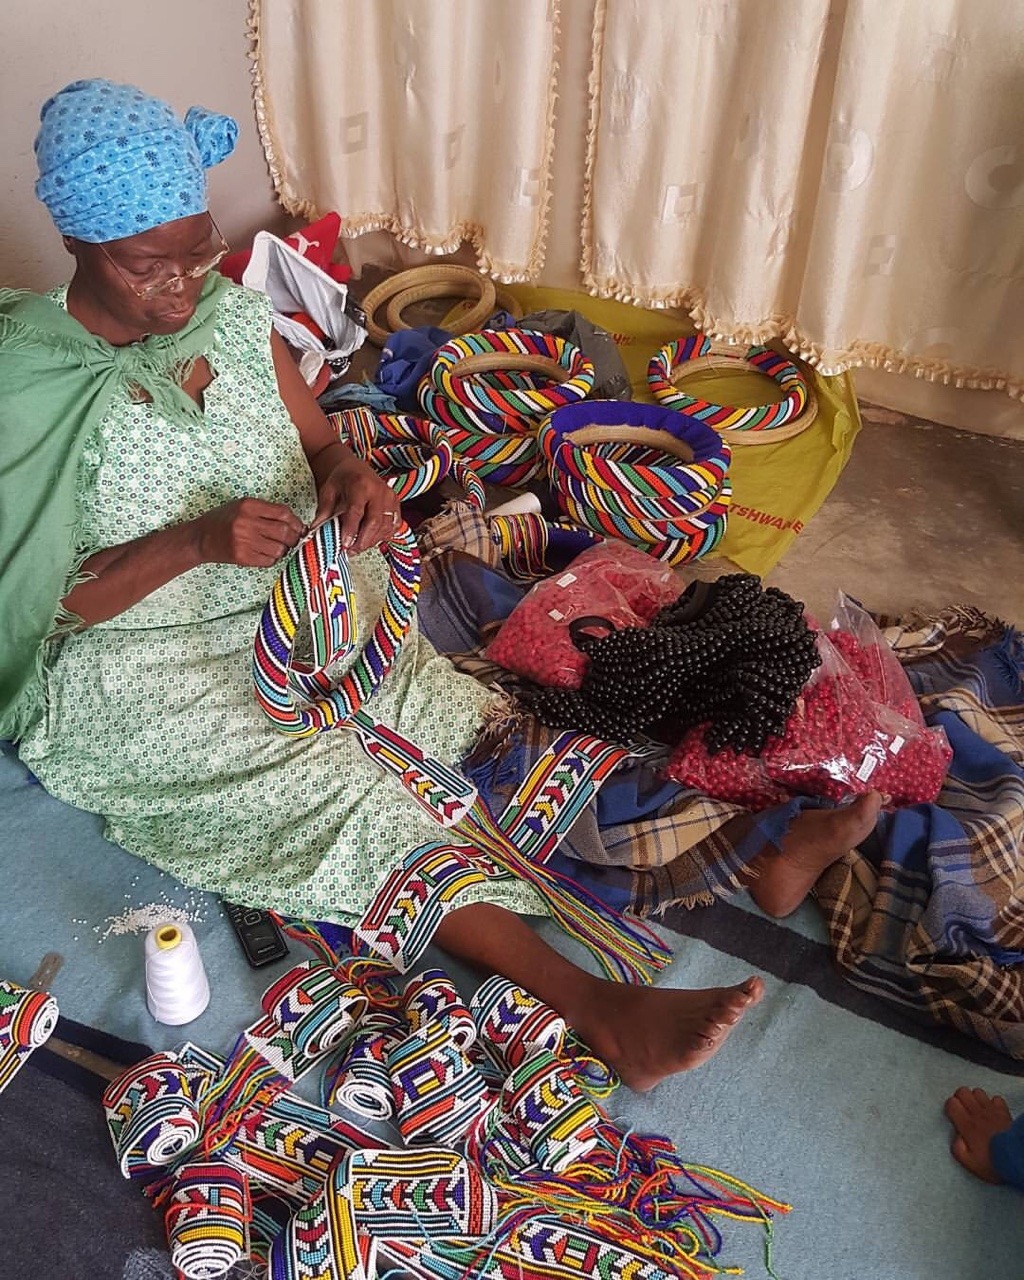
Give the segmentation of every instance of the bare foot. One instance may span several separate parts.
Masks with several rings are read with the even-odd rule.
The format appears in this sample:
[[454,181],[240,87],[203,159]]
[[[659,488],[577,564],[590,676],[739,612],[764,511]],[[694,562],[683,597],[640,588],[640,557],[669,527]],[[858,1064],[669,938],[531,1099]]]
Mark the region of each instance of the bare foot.
[[779,849],[768,848],[749,864],[751,894],[758,906],[772,917],[781,918],[796,910],[825,869],[836,862],[870,834],[876,822],[883,798],[878,792],[870,792],[837,809],[807,809],[794,819]]
[[595,980],[590,1000],[574,1014],[573,1025],[594,1054],[616,1070],[625,1085],[638,1092],[649,1090],[667,1076],[699,1066],[717,1053],[745,1012],[759,1002],[765,993],[761,978],[752,977],[737,986],[689,991],[640,987]]
[[1013,1118],[1002,1096],[989,1096],[984,1090],[961,1087],[945,1103],[944,1112],[957,1131],[950,1146],[954,1158],[970,1172],[986,1182],[1000,1184],[1002,1180],[993,1166],[989,1153],[989,1146],[992,1136],[1011,1128]]

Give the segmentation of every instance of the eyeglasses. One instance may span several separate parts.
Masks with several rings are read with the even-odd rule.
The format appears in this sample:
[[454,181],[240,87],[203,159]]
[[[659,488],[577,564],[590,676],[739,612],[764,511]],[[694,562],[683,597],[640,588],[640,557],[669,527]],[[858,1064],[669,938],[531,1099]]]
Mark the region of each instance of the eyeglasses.
[[[118,264],[101,243],[98,246],[128,288],[140,299],[150,299],[164,293],[176,289],[187,281],[203,277],[216,267],[230,251],[230,247],[212,216],[209,215],[212,231],[220,239],[221,249],[208,260],[179,274],[140,285],[133,284],[125,269]],[[144,277],[152,271],[136,273]]]

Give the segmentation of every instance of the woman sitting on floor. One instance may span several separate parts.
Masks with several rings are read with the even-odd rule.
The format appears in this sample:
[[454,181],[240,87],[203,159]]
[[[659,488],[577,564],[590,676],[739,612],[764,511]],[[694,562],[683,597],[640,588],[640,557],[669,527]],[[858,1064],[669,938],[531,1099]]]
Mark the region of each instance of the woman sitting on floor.
[[[74,83],[45,103],[37,144],[38,191],[76,263],[72,282],[43,296],[5,291],[0,298],[0,561],[6,638],[0,660],[0,734],[20,740],[20,756],[55,797],[105,816],[109,837],[190,885],[291,915],[352,924],[405,851],[438,835],[415,802],[381,779],[351,735],[334,733],[298,740],[276,734],[252,699],[250,667],[254,630],[283,558],[315,523],[340,514],[363,621],[376,616],[387,576],[377,545],[400,517],[391,491],[336,438],[272,326],[268,298],[230,284],[212,270],[228,248],[207,209],[204,170],[230,154],[238,130],[233,120],[193,107],[182,124],[167,105],[133,88],[91,79]],[[544,911],[528,884],[508,881],[482,885],[440,924],[434,940],[447,952],[523,985],[563,1014],[587,1044],[636,1089],[707,1060],[764,989],[758,977],[724,990],[680,991],[621,987],[580,970],[546,945],[520,916]],[[494,695],[439,656],[414,629],[373,704],[374,715],[447,763],[465,756],[494,702]],[[755,897],[774,912],[792,911],[821,871],[868,832],[878,809],[875,796],[844,812],[808,812],[794,823],[783,853],[761,856]]]

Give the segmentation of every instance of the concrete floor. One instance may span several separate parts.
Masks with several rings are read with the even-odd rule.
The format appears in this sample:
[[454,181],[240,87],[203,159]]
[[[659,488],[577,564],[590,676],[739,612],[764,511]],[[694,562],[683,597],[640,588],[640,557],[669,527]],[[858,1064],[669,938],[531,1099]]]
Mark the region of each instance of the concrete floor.
[[964,602],[1024,627],[1024,442],[965,433],[862,404],[864,422],[849,463],[834,490],[767,580],[806,602],[813,612],[826,617],[840,588],[872,610],[898,614]]

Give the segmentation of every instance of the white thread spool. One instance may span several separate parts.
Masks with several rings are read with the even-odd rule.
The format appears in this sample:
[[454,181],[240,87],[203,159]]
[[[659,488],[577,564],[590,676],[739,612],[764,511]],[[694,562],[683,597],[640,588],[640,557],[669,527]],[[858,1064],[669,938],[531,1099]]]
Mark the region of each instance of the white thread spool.
[[208,1005],[210,996],[208,980],[193,932],[187,923],[167,922],[156,926],[147,934],[145,942],[145,966],[147,1005],[154,1019],[166,1025],[182,1025],[196,1019]]
[[506,516],[519,514],[540,513],[541,505],[539,498],[533,492],[526,492],[493,509],[485,511],[487,520],[496,516]]

